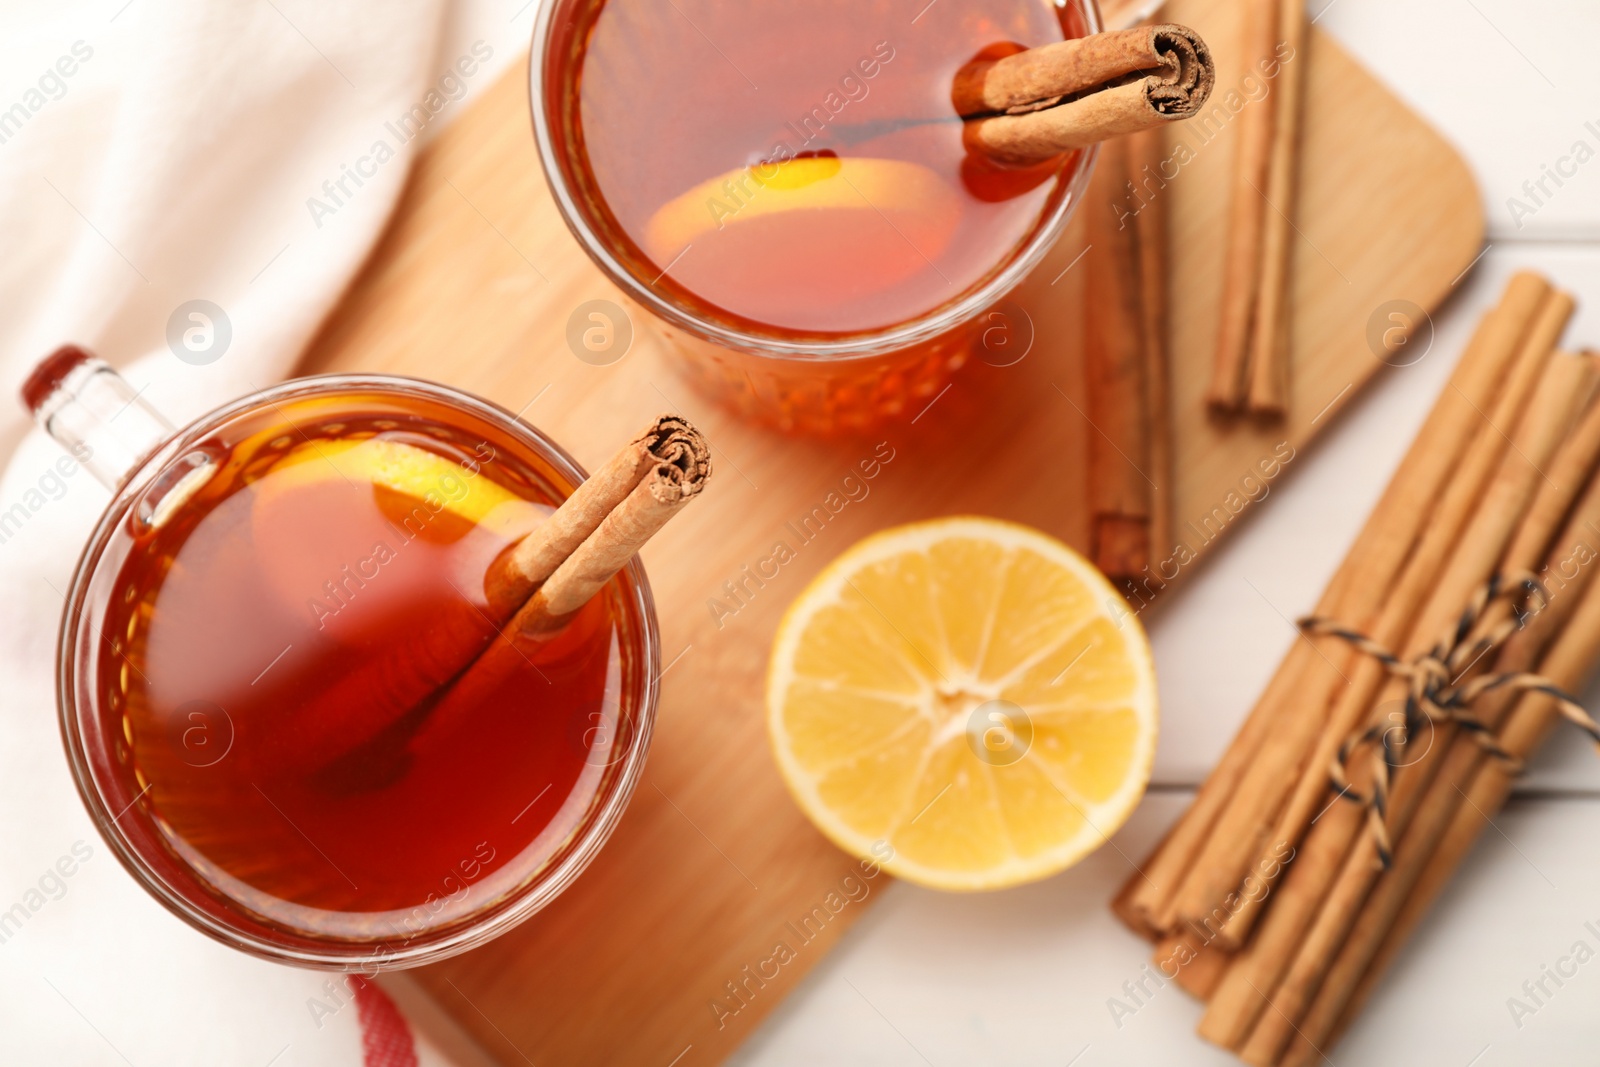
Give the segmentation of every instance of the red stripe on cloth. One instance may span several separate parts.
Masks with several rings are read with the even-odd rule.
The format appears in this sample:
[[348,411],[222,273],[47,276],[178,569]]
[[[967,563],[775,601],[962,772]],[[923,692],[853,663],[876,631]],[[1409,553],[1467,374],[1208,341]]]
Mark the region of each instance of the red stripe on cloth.
[[418,1067],[418,1060],[409,1026],[395,1004],[381,989],[356,974],[350,978],[362,1033],[363,1067]]

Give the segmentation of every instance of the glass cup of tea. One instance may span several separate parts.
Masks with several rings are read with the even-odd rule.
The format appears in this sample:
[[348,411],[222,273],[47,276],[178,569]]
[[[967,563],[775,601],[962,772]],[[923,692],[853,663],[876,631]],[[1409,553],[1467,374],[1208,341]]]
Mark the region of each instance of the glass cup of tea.
[[574,491],[586,475],[560,447],[498,406],[443,385],[381,375],[337,375],[294,380],[225,405],[177,432],[104,363],[66,348],[35,371],[24,397],[42,425],[115,493],[82,556],[66,600],[58,662],[60,724],[76,785],[99,831],[134,878],[181,919],[232,947],[289,964],[368,971],[427,963],[483,942],[540,909],[572,882],[603,845],[639,781],[656,707],[659,646],[653,600],[636,558],[553,639],[530,652],[492,697],[464,713],[435,697],[439,679],[472,660],[499,632],[482,584],[490,562]]
[[739,411],[784,429],[821,433],[851,432],[923,407],[939,394],[979,337],[979,319],[1021,281],[1055,243],[1087,185],[1094,150],[1076,152],[1024,170],[1001,170],[967,154],[950,92],[955,74],[982,50],[1043,44],[1098,32],[1101,20],[1093,0],[997,0],[925,5],[874,0],[542,0],[533,36],[531,70],[532,122],[541,161],[560,214],[588,255],[632,301],[650,313],[697,383]]

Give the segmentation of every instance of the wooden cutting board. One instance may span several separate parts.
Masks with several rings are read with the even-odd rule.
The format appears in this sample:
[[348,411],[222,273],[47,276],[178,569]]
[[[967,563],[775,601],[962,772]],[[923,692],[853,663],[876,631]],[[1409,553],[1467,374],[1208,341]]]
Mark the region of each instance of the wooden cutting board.
[[[768,754],[760,699],[767,650],[782,610],[818,570],[856,539],[890,524],[954,513],[983,513],[1032,524],[1082,548],[1087,534],[1084,458],[1089,433],[1079,355],[1081,280],[1094,265],[1076,225],[1016,296],[1037,331],[1028,357],[1007,368],[974,362],[931,407],[860,442],[799,441],[739,422],[690,390],[634,309],[634,345],[618,363],[597,367],[576,359],[565,340],[569,314],[585,300],[621,298],[571,240],[549,197],[530,137],[526,69],[519,66],[423,153],[387,235],[305,359],[304,372],[372,370],[429,377],[488,396],[549,432],[591,468],[658,411],[676,408],[708,431],[718,472],[713,489],[644,551],[660,612],[666,669],[656,737],[644,781],[613,839],[590,870],[554,905],[491,945],[416,973],[417,982],[504,1064],[715,1064],[734,1049],[882,892],[887,876],[836,913],[808,943],[791,932],[856,866],[814,831],[791,802]],[[1190,150],[1167,189],[1173,221],[1177,532],[1197,555],[1245,513],[1264,459],[1291,477],[1299,450],[1380,367],[1367,341],[1369,321],[1390,300],[1434,308],[1479,254],[1483,228],[1479,191],[1456,153],[1324,35],[1311,45],[1302,205],[1296,216],[1293,404],[1285,425],[1220,427],[1207,420],[1201,399],[1209,371],[1235,129],[1230,106],[1264,106],[1242,91],[1236,7],[1225,0],[1174,0],[1166,17],[1195,26],[1212,45],[1220,70],[1210,126],[1174,133]],[[798,546],[784,524],[807,513],[882,441],[893,454],[863,499],[849,503],[814,539]],[[744,606],[730,600],[723,586],[785,539],[797,555]],[[783,940],[795,956],[761,986],[745,978]]]

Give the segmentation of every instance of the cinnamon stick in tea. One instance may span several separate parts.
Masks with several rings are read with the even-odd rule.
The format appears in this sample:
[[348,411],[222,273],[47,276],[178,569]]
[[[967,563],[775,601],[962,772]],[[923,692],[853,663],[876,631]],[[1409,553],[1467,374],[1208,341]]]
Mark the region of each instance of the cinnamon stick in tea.
[[1043,162],[1065,152],[1195,115],[1207,100],[1215,82],[1214,64],[1206,44],[1191,28],[1167,24],[1103,33],[1047,45],[998,58],[981,58],[957,73],[951,96],[957,113],[967,119],[963,134],[968,150],[1002,166],[1021,167]]
[[[1245,400],[1252,342],[1265,261],[1264,240],[1269,209],[1264,198],[1272,156],[1276,120],[1275,107],[1259,102],[1242,111],[1237,119],[1238,137],[1232,177],[1228,236],[1222,274],[1223,283],[1212,378],[1207,395],[1207,402],[1218,412],[1236,412]],[[1246,5],[1245,50],[1250,70],[1272,60],[1278,37],[1278,0],[1250,0]]]
[[1278,47],[1290,49],[1290,61],[1280,64],[1276,85],[1272,139],[1262,198],[1265,202],[1261,278],[1249,347],[1249,380],[1245,407],[1252,415],[1281,418],[1288,409],[1291,360],[1291,300],[1290,281],[1292,238],[1299,164],[1303,88],[1308,57],[1305,0],[1278,0]]
[[1144,349],[1145,320],[1142,305],[1137,238],[1126,208],[1129,167],[1129,144],[1124,140],[1105,144],[1086,200],[1089,211],[1087,230],[1094,266],[1086,280],[1085,371],[1088,395],[1087,414],[1092,425],[1088,440],[1091,513],[1091,559],[1119,588],[1142,573],[1151,562],[1151,518],[1154,484],[1148,473],[1150,440]]
[[[419,718],[406,744],[418,750],[434,734],[473,714],[491,688],[483,684],[507,651],[522,661],[512,639],[525,624],[546,639],[631,559],[640,546],[703,488],[710,475],[710,452],[703,434],[678,416],[661,416],[582,484],[536,528],[496,558],[482,581],[498,637],[469,647],[437,648],[427,670],[413,670],[387,686],[386,697],[393,706],[383,725],[415,709]],[[355,748],[356,758],[396,758],[383,730]]]
[[580,608],[635,556],[636,552],[703,488],[711,470],[704,440],[694,431],[692,440],[680,431],[678,462],[658,460],[648,467],[638,482],[596,528],[554,571],[515,615],[509,628],[515,635],[532,636],[547,633]]
[[[431,736],[452,730],[527,659],[522,649],[526,642],[556,640],[564,623],[626,565],[649,538],[705,488],[711,472],[709,447],[703,435],[684,419],[664,415],[602,467],[596,491],[580,499],[577,490],[543,525],[554,527],[550,536],[540,538],[537,528],[514,549],[502,555],[488,581],[501,591],[522,585],[559,551],[552,546],[571,540],[571,530],[589,529],[585,537],[528,596],[496,639],[443,690],[410,745],[425,749]],[[601,507],[614,501],[610,509],[594,519]]]
[[500,620],[508,619],[548,577],[584,543],[644,479],[682,487],[685,497],[699,490],[709,466],[709,453],[702,434],[678,416],[662,415],[638,437],[623,447],[581,485],[537,528],[501,555],[485,580],[485,589],[490,607]]

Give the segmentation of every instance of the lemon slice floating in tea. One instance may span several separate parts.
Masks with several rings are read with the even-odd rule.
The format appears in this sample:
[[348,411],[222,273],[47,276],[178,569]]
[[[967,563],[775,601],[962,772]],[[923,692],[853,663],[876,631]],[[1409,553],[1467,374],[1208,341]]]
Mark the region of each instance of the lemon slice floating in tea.
[[481,593],[482,577],[493,554],[535,526],[544,509],[515,495],[481,470],[473,471],[448,457],[392,437],[373,438],[307,441],[290,448],[252,485],[251,534],[254,544],[293,547],[264,555],[262,569],[286,605],[317,618],[319,628],[337,636],[354,624],[348,612],[329,620],[322,612],[338,604],[345,591],[360,605],[354,616],[400,611],[412,582],[399,576],[373,582],[374,574],[413,575],[417,567],[433,565],[406,546],[414,540],[439,546],[462,544],[452,555],[453,581],[467,596]]
[[406,498],[402,506],[427,501],[453,517],[472,525],[499,527],[525,526],[538,509],[490,479],[471,473],[453,460],[403,441],[377,437],[358,440],[307,441],[292,448],[271,467],[271,474],[262,484],[264,493],[278,494],[333,480],[363,484]]
[[901,160],[823,156],[751,165],[707,180],[661,206],[645,226],[645,250],[673,279],[712,303],[774,322],[793,322],[806,316],[806,305],[863,299],[929,269],[948,245],[962,213],[957,190],[926,166]]
[[925,886],[953,890],[993,889],[1039,879],[1066,868],[1102,844],[1130,814],[1147,785],[1157,731],[1157,690],[1148,642],[1112,587],[1088,562],[1054,539],[1023,526],[982,518],[950,518],[893,528],[859,542],[821,573],[790,608],[779,627],[770,663],[766,697],[769,732],[780,771],[801,808],[832,841],[857,856],[878,858],[889,872]]

